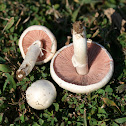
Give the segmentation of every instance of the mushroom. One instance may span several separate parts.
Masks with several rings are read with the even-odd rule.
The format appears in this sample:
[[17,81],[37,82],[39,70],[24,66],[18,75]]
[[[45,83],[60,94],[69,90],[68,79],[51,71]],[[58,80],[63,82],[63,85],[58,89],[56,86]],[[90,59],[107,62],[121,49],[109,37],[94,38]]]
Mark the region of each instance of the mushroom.
[[56,96],[57,95],[56,90],[54,86],[50,81],[46,80],[38,80],[32,84],[31,85],[26,91],[26,100],[29,105],[33,108],[39,110],[45,109],[49,107],[50,107],[50,106],[53,102],[55,100]]
[[74,93],[88,93],[103,87],[105,85],[106,85],[112,76],[114,67],[113,59],[112,58],[108,51],[101,45],[95,42],[86,39],[85,30],[84,32],[85,29],[83,25],[80,21],[73,23],[73,31],[72,29],[73,35],[73,43],[70,44],[61,48],[54,56],[51,61],[50,68],[51,75],[55,82],[61,87],[65,89]]
[[37,25],[33,25],[33,26],[28,27],[22,34],[19,40],[19,46],[22,56],[24,59],[23,63],[21,65],[17,71],[16,74],[17,79],[20,80],[21,80],[30,73],[35,65],[40,65],[47,62],[52,58],[56,51],[57,47],[57,42],[54,35],[53,34],[49,29],[44,26]]

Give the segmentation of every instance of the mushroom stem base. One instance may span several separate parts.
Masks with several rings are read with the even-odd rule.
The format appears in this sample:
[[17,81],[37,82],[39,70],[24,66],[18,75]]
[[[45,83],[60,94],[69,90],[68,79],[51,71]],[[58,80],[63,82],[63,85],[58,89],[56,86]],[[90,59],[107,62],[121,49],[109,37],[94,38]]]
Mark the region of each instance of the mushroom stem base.
[[[74,55],[72,58],[72,63],[74,67],[75,67],[78,74],[80,75],[84,75],[88,74],[89,69],[88,68],[88,64],[89,63],[85,62],[85,64],[80,64],[76,61]],[[88,60],[84,60],[86,61]]]
[[79,75],[84,75],[88,74],[88,65],[84,65],[80,66],[78,66],[77,65],[76,70]]
[[39,55],[40,55],[41,51],[41,42],[38,40],[34,42],[29,48],[26,55],[24,60],[19,69],[17,70],[16,75],[17,79],[20,80],[21,80],[30,73],[35,65],[36,62]]

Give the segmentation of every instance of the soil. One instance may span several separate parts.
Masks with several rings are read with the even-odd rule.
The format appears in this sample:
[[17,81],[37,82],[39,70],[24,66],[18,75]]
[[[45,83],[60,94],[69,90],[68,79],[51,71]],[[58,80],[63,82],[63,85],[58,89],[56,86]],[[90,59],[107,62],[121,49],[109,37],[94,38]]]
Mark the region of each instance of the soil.
[[81,34],[82,33],[84,29],[84,25],[83,22],[79,21],[77,21],[73,24],[73,28],[74,30],[77,34]]

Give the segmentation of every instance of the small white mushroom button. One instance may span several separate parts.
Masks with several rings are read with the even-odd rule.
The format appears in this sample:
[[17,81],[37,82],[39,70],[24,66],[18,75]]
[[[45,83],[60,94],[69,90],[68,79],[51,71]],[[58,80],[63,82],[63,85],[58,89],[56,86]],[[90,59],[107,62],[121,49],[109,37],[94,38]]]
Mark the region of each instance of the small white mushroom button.
[[57,94],[56,91],[55,87],[54,86],[50,81],[46,80],[39,80],[37,81],[32,84],[31,85],[26,91],[26,99],[28,104],[33,108],[37,110],[40,110],[45,109],[51,106],[51,105],[55,99]]

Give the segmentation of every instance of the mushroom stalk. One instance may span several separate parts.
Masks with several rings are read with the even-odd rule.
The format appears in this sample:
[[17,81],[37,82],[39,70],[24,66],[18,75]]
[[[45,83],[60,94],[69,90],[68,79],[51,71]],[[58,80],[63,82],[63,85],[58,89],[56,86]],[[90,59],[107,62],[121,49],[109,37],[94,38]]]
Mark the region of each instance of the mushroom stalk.
[[84,31],[84,29],[85,29],[83,25],[79,20],[77,23],[76,21],[73,25],[73,42],[74,50],[74,54],[72,58],[72,62],[74,67],[76,67],[76,70],[78,74],[83,75],[87,74],[88,72],[88,63],[87,48],[87,42],[86,35]]
[[18,80],[21,80],[30,73],[35,65],[35,64],[40,53],[42,53],[43,56],[43,53],[41,51],[41,46],[42,46],[40,41],[38,40],[34,42],[29,48],[26,55],[24,60],[19,69],[17,70],[16,75]]

